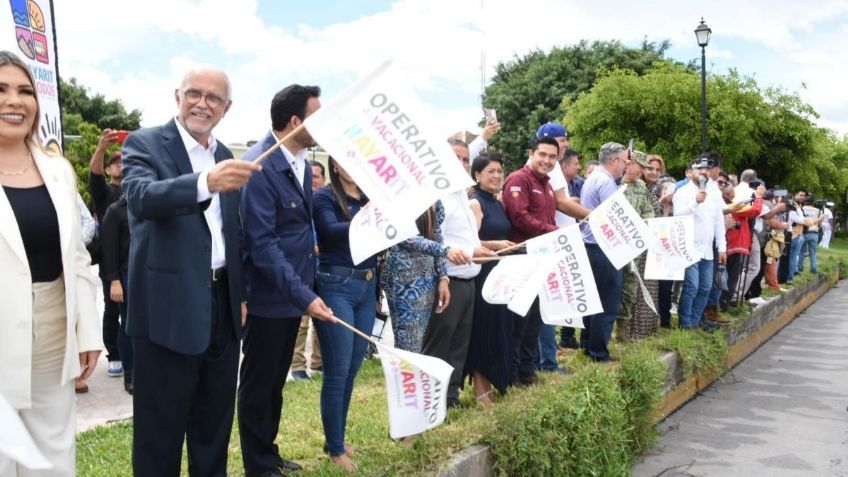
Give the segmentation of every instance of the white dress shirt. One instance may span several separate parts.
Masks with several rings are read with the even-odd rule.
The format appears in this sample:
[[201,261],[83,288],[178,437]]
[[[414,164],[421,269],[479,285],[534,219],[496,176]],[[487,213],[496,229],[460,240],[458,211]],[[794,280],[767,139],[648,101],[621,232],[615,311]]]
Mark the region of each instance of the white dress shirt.
[[714,259],[713,248],[714,243],[718,252],[726,252],[726,239],[723,212],[724,204],[719,194],[717,201],[715,195],[718,189],[706,188],[707,198],[701,203],[696,202],[696,196],[699,191],[699,187],[690,181],[676,191],[673,197],[673,204],[674,216],[692,215],[694,220],[694,245],[699,257],[703,259],[710,260]]
[[[311,184],[307,185],[304,184],[305,176],[305,170],[307,165],[306,160],[308,156],[308,152],[306,148],[299,150],[296,154],[292,154],[284,145],[280,145],[280,149],[283,153],[292,169],[294,174],[302,188],[311,187]],[[276,136],[272,130],[272,134]]]
[[226,266],[225,246],[222,230],[223,223],[221,213],[219,193],[210,193],[207,180],[208,171],[216,165],[214,156],[217,146],[217,141],[210,134],[208,147],[199,144],[188,132],[177,119],[176,124],[192,166],[193,172],[200,172],[197,184],[197,201],[202,202],[211,198],[211,202],[204,212],[205,218],[210,232],[212,245],[211,250],[211,270]]
[[[480,245],[477,229],[476,220],[470,208],[467,195],[464,190],[454,192],[441,198],[445,211],[445,219],[442,225],[442,234],[445,245],[451,248],[458,248],[464,251],[469,257],[473,257],[475,248]],[[465,279],[474,278],[479,274],[481,266],[475,263],[464,265],[456,265],[447,260],[447,271],[449,276]]]

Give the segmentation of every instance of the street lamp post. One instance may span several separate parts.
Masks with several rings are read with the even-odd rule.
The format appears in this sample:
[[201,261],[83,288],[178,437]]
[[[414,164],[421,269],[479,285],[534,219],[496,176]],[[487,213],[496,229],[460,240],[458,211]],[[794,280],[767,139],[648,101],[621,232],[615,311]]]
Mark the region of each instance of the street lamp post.
[[706,87],[705,48],[709,43],[711,30],[705,23],[702,16],[701,22],[695,30],[694,30],[698,44],[701,48],[702,52],[701,63],[701,148],[702,152],[708,151],[707,128],[707,110]]

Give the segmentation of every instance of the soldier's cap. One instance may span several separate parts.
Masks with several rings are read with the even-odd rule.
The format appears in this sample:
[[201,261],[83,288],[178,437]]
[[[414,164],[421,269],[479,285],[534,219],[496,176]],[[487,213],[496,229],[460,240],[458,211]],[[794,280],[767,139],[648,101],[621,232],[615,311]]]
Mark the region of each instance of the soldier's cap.
[[640,165],[644,167],[649,167],[649,164],[647,160],[647,154],[641,151],[633,150],[631,153],[631,159]]

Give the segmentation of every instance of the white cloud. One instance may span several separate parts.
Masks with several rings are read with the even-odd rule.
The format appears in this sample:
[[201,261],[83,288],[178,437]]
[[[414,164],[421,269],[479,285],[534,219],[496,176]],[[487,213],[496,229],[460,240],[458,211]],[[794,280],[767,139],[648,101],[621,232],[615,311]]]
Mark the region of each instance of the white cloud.
[[[691,48],[691,59],[700,56],[693,32],[702,14],[714,31],[708,54],[712,58],[730,60],[741,56],[729,46],[740,40],[765,47],[774,53],[775,60],[796,65],[786,69],[785,75],[767,79],[769,83],[787,83],[790,89],[805,81],[810,88],[802,94],[824,113],[829,98],[845,99],[839,80],[848,76],[848,56],[835,37],[827,49],[805,44],[805,40],[819,34],[819,24],[836,20],[833,36],[842,38],[848,9],[848,2],[833,0],[818,1],[815,8],[800,8],[798,2],[757,0],[743,2],[719,0],[699,5],[669,0],[648,0],[640,2],[572,0],[526,0],[520,4],[502,1],[398,0],[384,11],[328,26],[286,23],[284,19],[260,18],[257,0],[153,0],[115,3],[104,0],[77,0],[55,3],[62,73],[108,96],[121,98],[129,107],[142,108],[146,124],[158,124],[174,112],[172,92],[187,66],[196,62],[218,64],[230,73],[234,90],[234,107],[219,127],[218,135],[237,142],[260,136],[268,127],[268,106],[273,93],[290,82],[324,85],[327,99],[387,57],[395,57],[403,67],[414,88],[427,98],[446,131],[473,127],[481,115],[479,108],[481,50],[486,52],[486,78],[491,78],[496,64],[535,49],[574,43],[582,39],[618,39],[626,43],[669,39],[680,48]],[[819,79],[819,68],[826,60],[836,68],[828,79]],[[320,2],[316,2],[315,15],[321,15]]]

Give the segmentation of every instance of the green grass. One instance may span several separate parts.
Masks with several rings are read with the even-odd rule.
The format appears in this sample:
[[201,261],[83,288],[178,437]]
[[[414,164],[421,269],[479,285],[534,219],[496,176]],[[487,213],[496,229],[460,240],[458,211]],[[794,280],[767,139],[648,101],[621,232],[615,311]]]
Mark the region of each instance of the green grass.
[[[378,361],[370,360],[364,364],[355,385],[346,436],[348,441],[360,454],[356,459],[362,476],[404,476],[431,475],[456,452],[478,442],[492,445],[496,458],[496,469],[499,475],[585,475],[628,476],[632,459],[652,444],[655,438],[654,417],[667,370],[659,360],[660,353],[666,350],[677,351],[686,375],[724,371],[728,348],[722,331],[707,333],[700,330],[660,330],[656,336],[634,343],[610,343],[615,363],[602,365],[593,364],[581,353],[570,351],[559,359],[572,374],[568,377],[541,373],[541,384],[527,389],[513,388],[492,407],[479,406],[467,386],[461,398],[464,409],[450,411],[446,423],[418,437],[409,445],[388,439],[387,408],[382,370]],[[277,442],[284,456],[305,466],[301,476],[341,476],[323,452],[324,439],[318,404],[321,384],[320,378],[309,382],[290,382],[285,385],[283,413]],[[125,421],[80,433],[77,439],[77,471],[81,477],[131,476],[132,421]],[[826,273],[838,263],[848,264],[848,240],[833,240],[830,250],[818,250],[820,272]],[[243,477],[238,431],[234,425],[229,452],[228,474]],[[809,271],[795,279],[794,287],[810,280]],[[751,311],[742,307],[732,318],[742,319]],[[188,475],[184,461],[182,475]]]

